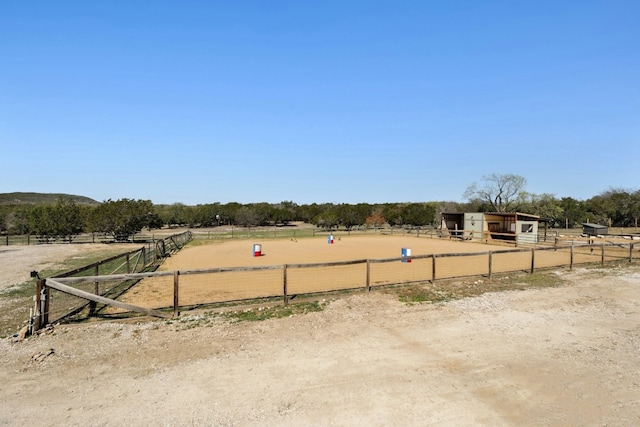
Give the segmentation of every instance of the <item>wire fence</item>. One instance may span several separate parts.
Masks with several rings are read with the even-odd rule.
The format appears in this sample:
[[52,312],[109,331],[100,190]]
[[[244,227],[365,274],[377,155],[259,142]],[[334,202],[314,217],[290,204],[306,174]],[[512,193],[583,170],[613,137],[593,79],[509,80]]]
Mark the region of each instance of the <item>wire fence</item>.
[[[604,243],[600,244],[567,245],[496,250],[486,252],[437,254],[381,259],[365,259],[325,263],[220,268],[156,272],[149,271],[151,258],[160,254],[147,246],[57,277],[40,281],[42,289],[41,313],[47,315],[37,323],[44,325],[51,319],[71,321],[83,320],[89,317],[130,316],[136,312],[163,317],[178,316],[181,309],[218,304],[270,298],[282,299],[285,304],[294,296],[354,289],[370,289],[383,286],[430,282],[472,276],[484,276],[491,278],[493,274],[523,271],[533,273],[538,269],[565,267],[572,269],[575,265],[614,262],[632,262],[640,259],[640,245],[632,243]],[[164,239],[165,248],[178,249],[192,237],[186,234]]]
[[[157,233],[145,232],[135,233],[125,240],[117,240],[112,234],[106,233],[84,233],[76,235],[63,237],[46,237],[28,234],[12,235],[6,234],[0,236],[0,246],[26,246],[56,243],[71,243],[75,244],[88,243],[147,243],[165,239],[168,234],[171,234],[171,230],[161,230]],[[173,233],[172,235],[179,235],[184,233]]]
[[[116,279],[116,277],[154,271],[159,266],[162,259],[178,251],[192,238],[191,233],[188,231],[161,239],[147,242],[137,249],[110,257],[64,273],[57,275],[58,280],[76,280],[73,287],[77,291],[110,299],[116,300],[131,292],[139,280],[131,279]],[[105,306],[74,294],[49,287],[44,288],[38,287],[36,301],[30,317],[30,326],[35,323],[34,317],[41,317],[42,325],[51,322],[80,320],[88,317],[97,316],[100,312],[104,312]]]

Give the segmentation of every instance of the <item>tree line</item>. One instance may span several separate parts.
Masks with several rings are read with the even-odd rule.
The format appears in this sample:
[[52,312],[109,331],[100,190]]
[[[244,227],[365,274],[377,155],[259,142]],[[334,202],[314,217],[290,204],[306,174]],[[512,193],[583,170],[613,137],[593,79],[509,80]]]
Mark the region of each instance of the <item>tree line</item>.
[[589,222],[612,226],[627,227],[636,226],[640,215],[640,190],[632,191],[612,189],[584,201],[568,197],[558,198],[549,194],[536,195],[521,191],[496,206],[491,201],[498,200],[493,192],[488,199],[479,197],[477,193],[468,192],[469,201],[464,203],[451,202],[395,203],[371,204],[366,203],[350,204],[335,204],[331,203],[299,205],[291,201],[276,203],[227,204],[215,203],[190,206],[179,203],[168,205],[154,205],[151,201],[130,199],[108,200],[96,206],[78,204],[74,200],[60,197],[55,204],[22,205],[0,205],[0,234],[32,234],[43,240],[56,239],[71,240],[80,233],[102,233],[113,236],[116,241],[124,241],[144,229],[183,226],[191,228],[221,226],[255,227],[264,226],[284,226],[296,221],[307,222],[325,230],[340,228],[349,230],[357,228],[438,226],[440,212],[481,212],[504,211],[506,202],[510,211],[534,214],[546,219],[551,227],[579,227],[582,223]]
[[117,241],[124,241],[144,229],[153,229],[182,226],[194,228],[220,226],[256,227],[263,226],[285,226],[295,221],[310,223],[328,231],[340,227],[347,229],[364,226],[374,228],[386,225],[397,226],[424,226],[436,223],[436,213],[439,203],[339,204],[321,204],[299,205],[288,200],[277,204],[261,203],[244,204],[236,203],[217,203],[189,206],[179,203],[168,205],[154,205],[150,200],[134,200],[130,199],[108,200],[96,206],[81,205],[69,198],[60,197],[55,204],[24,205],[0,205],[0,233],[21,235],[26,234],[36,235],[40,240],[61,239],[71,241],[80,233],[102,233],[110,235]]

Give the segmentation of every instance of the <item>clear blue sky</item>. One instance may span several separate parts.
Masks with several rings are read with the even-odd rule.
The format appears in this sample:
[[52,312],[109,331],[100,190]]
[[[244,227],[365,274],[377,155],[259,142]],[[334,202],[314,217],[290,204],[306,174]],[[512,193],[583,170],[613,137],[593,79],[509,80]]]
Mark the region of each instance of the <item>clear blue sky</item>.
[[81,1],[32,0],[0,2],[0,192],[27,191],[84,195],[100,201],[119,198],[149,199],[156,203],[271,202],[324,203],[460,201],[467,186],[489,173],[515,173],[528,179],[527,192],[587,199],[611,188],[640,189],[640,1],[276,1]]

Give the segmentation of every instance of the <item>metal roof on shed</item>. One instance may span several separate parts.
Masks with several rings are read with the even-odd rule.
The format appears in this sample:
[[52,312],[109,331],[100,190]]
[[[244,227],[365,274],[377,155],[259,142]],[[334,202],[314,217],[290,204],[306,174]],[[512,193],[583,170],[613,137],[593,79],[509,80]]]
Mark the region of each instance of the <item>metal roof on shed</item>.
[[582,223],[583,227],[598,228],[605,229],[609,227],[605,225],[604,225],[588,223]]
[[527,218],[530,220],[538,220],[541,218],[537,215],[529,214],[517,212],[484,212],[485,215],[497,216],[508,217],[517,217],[523,219]]

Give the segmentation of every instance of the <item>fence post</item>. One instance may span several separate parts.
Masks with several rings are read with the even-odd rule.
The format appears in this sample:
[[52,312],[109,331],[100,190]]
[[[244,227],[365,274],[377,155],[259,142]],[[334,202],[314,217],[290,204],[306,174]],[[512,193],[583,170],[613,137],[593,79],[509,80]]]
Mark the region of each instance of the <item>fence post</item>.
[[371,260],[367,259],[366,264],[366,286],[367,292],[369,292],[371,288],[370,285],[370,261]]
[[605,246],[604,242],[601,246],[601,265],[604,266],[605,260]]
[[488,278],[491,279],[492,279],[492,251],[489,251],[488,254]]
[[174,314],[173,312],[174,317],[178,317],[179,315],[179,271],[177,270],[175,271],[174,272]]
[[129,274],[131,273],[130,260],[130,256],[127,252],[126,258],[126,262],[127,274]]
[[50,300],[51,288],[47,287],[49,286],[44,286],[45,282],[45,280],[43,280],[43,292],[44,302],[42,312],[42,320],[41,325],[43,326],[49,324]]
[[[89,317],[91,317],[95,316],[97,307],[97,303],[94,301],[89,301]],[[94,293],[95,295],[99,295],[99,283],[98,281],[94,281]],[[94,274],[95,276],[99,276],[99,268],[100,262],[96,262],[94,268]]]
[[574,262],[574,245],[573,240],[570,247],[570,270],[574,269],[573,268]]
[[531,265],[530,274],[534,274],[535,268],[535,248],[532,247],[531,252]]
[[288,305],[288,292],[287,285],[288,287],[287,280],[287,264],[283,264],[283,301],[285,306]]
[[436,277],[436,254],[433,254],[432,257],[432,278],[431,283],[435,283]]
[[42,311],[41,309],[42,303],[41,299],[42,295],[42,291],[45,286],[45,279],[39,279],[36,283],[35,308],[34,319],[33,317],[34,322],[32,326],[32,333],[39,330],[42,324]]
[[629,261],[631,264],[633,257],[633,251],[634,243],[630,243],[629,254]]

